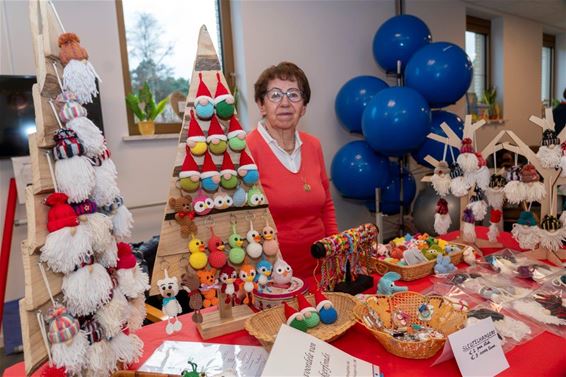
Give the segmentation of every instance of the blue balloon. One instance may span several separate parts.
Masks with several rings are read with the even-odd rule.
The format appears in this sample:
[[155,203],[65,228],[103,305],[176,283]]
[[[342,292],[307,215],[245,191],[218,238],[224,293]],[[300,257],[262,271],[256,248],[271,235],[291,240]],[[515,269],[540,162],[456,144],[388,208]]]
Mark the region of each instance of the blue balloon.
[[[461,139],[463,134],[464,123],[461,118],[454,114],[443,110],[435,110],[431,112],[431,132],[445,137],[444,131],[440,127],[441,123],[445,122]],[[434,167],[424,160],[424,159],[428,154],[440,161],[443,159],[445,144],[439,142],[428,138],[426,138],[417,151],[412,153],[413,158],[420,164],[430,168]],[[449,146],[446,155],[446,160],[450,165],[452,162],[452,155]],[[459,154],[459,148],[452,148],[455,159]]]
[[377,94],[367,106],[362,118],[362,128],[366,141],[378,152],[387,156],[401,156],[416,149],[422,144],[430,130],[430,109],[425,99],[416,91],[410,88],[401,87],[385,88]]
[[407,65],[405,71],[405,85],[419,91],[429,103],[431,107],[440,108],[455,103],[465,94],[469,87],[472,79],[473,71],[472,62],[464,50],[458,46],[454,44],[446,42],[435,42],[423,47],[412,56]]
[[349,198],[364,199],[375,197],[375,187],[381,188],[390,182],[389,171],[389,162],[387,158],[378,154],[363,140],[351,142],[343,146],[336,154],[333,159],[331,166],[331,173],[332,181],[335,186],[342,195]]
[[[399,164],[394,161],[390,161],[389,166],[389,174],[391,178],[386,187],[381,190],[381,200],[380,202],[381,212],[387,215],[392,215],[400,213],[400,189]],[[403,197],[405,208],[410,209],[410,206],[416,194],[416,183],[414,177],[407,169],[403,169]],[[366,206],[370,211],[375,212],[376,210],[374,196],[373,200],[366,201]]]
[[376,32],[373,42],[373,54],[376,61],[380,66],[388,72],[397,72],[397,62],[399,59],[403,70],[411,57],[417,50],[431,42],[432,37],[429,29],[425,23],[420,19],[411,15],[400,15],[391,18],[382,24]]
[[389,87],[385,82],[375,77],[369,76],[358,76],[345,83],[339,91],[336,97],[335,104],[335,109],[337,116],[341,122],[350,132],[357,133],[362,133],[361,119],[366,106],[373,97],[381,90]]

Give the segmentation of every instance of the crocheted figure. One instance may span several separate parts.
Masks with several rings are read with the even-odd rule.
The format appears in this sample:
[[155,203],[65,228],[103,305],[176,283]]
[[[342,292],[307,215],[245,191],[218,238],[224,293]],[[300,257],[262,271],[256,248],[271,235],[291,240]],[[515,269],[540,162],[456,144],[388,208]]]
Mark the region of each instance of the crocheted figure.
[[227,259],[224,253],[225,247],[224,243],[221,238],[217,236],[214,232],[213,228],[211,226],[211,236],[208,241],[208,246],[209,254],[208,261],[211,267],[218,269],[222,268],[225,266]]
[[243,238],[236,232],[235,224],[232,228],[232,233],[229,237],[228,241],[230,246],[229,259],[231,263],[237,265],[241,264],[244,260],[245,256],[245,252],[242,246],[244,242]]
[[218,304],[218,298],[216,297],[217,281],[215,276],[217,271],[214,269],[206,269],[208,270],[198,271],[197,275],[200,281],[200,291],[204,298],[203,305],[204,308],[211,306],[214,306]]
[[213,195],[214,207],[219,210],[223,210],[229,208],[233,205],[233,200],[231,196],[225,192],[221,190],[220,190]]
[[207,150],[206,138],[200,126],[197,121],[193,109],[190,112],[190,118],[189,122],[188,135],[186,140],[186,144],[192,154],[196,156],[202,156]]
[[242,180],[245,184],[249,186],[253,185],[257,183],[259,179],[259,175],[257,166],[251,157],[247,153],[244,149],[240,155],[239,166],[237,170],[239,175],[241,176]]
[[235,108],[235,99],[229,92],[223,84],[221,80],[220,73],[217,73],[217,86],[214,99],[214,102],[217,116],[223,119],[227,119],[231,118],[234,114]]
[[228,133],[227,131],[228,143],[230,149],[236,152],[240,152],[245,149],[246,145],[246,132],[242,128],[236,116],[232,116],[229,123]]
[[389,272],[382,276],[378,283],[377,289],[377,293],[383,295],[390,295],[397,292],[401,292],[408,291],[408,287],[404,286],[396,286],[394,282],[398,280],[402,277],[398,273],[394,272]]
[[277,258],[274,264],[273,269],[272,277],[273,285],[277,287],[286,289],[290,287],[293,275],[293,271],[291,266],[281,258]]
[[196,214],[200,216],[204,216],[210,213],[214,207],[214,202],[212,198],[208,197],[203,191],[199,190],[196,195],[193,199],[193,207]]
[[215,192],[218,188],[220,180],[220,174],[217,170],[217,168],[212,159],[211,155],[207,152],[205,153],[204,162],[201,174],[201,184],[203,189],[209,192]]
[[337,311],[335,308],[333,303],[319,290],[317,290],[314,295],[315,297],[316,309],[318,312],[321,322],[325,324],[331,324],[337,321],[338,315]]
[[238,184],[237,172],[236,171],[233,163],[229,153],[225,150],[220,172],[221,176],[220,184],[223,188],[228,189],[234,189]]
[[189,192],[193,192],[199,188],[200,184],[200,170],[193,157],[188,146],[186,146],[186,153],[184,161],[180,172],[179,173],[179,184],[181,188],[185,191]]
[[271,290],[268,285],[268,284],[271,279],[272,272],[273,270],[273,266],[267,259],[263,258],[263,259],[259,261],[256,265],[256,269],[257,273],[254,280],[258,287],[258,292],[261,293],[264,291],[271,292]]
[[219,122],[217,117],[213,116],[210,122],[210,125],[208,130],[207,141],[208,147],[210,152],[216,155],[223,155],[227,148],[227,137],[224,132]]
[[237,305],[239,302],[236,294],[239,290],[239,285],[237,282],[238,276],[238,272],[234,268],[229,265],[225,265],[220,272],[219,280],[221,283],[221,291],[225,296],[225,303],[228,304]]
[[250,230],[247,232],[246,237],[248,244],[246,247],[246,253],[252,258],[259,258],[262,254],[263,250],[262,246],[260,242],[261,241],[261,237],[259,232],[253,228],[253,224],[250,219]]
[[193,234],[191,240],[188,245],[188,249],[191,254],[189,258],[189,263],[193,269],[198,270],[205,268],[208,262],[208,257],[205,252],[205,246],[204,242],[197,238]]
[[303,315],[298,311],[287,304],[287,302],[284,302],[284,312],[286,319],[286,324],[289,326],[301,331],[306,332],[308,328]]
[[192,318],[195,323],[201,323],[203,319],[200,311],[203,305],[203,300],[199,289],[200,287],[200,281],[198,277],[192,272],[187,271],[182,275],[181,280],[182,288],[188,293],[189,299],[189,307],[194,310]]
[[316,327],[320,323],[320,319],[319,315],[317,311],[306,299],[300,292],[297,296],[297,298],[299,309],[304,318],[308,328],[312,328]]
[[265,197],[261,190],[255,186],[253,186],[247,193],[247,202],[248,206],[252,207],[256,207],[265,203]]
[[179,285],[176,277],[169,277],[166,269],[164,279],[158,280],[157,283],[161,294],[163,298],[162,303],[162,311],[168,316],[166,328],[166,332],[169,336],[174,332],[179,332],[182,328],[182,322],[176,317],[182,313],[182,309],[176,297],[179,292]]
[[199,73],[199,84],[195,98],[194,102],[196,115],[203,120],[209,120],[213,116],[214,112],[214,102],[212,98],[209,90],[202,78],[202,73]]
[[244,295],[243,304],[247,305],[248,304],[254,304],[254,299],[253,291],[256,287],[256,284],[254,283],[254,279],[256,275],[256,271],[253,265],[244,264],[241,268],[239,272],[239,276],[243,283],[241,287]]
[[169,207],[175,211],[175,218],[176,222],[180,225],[180,232],[182,238],[188,238],[190,234],[196,234],[198,229],[196,225],[193,220],[195,215],[192,204],[192,198],[189,196],[182,196],[175,198],[169,198],[168,205],[169,203]]

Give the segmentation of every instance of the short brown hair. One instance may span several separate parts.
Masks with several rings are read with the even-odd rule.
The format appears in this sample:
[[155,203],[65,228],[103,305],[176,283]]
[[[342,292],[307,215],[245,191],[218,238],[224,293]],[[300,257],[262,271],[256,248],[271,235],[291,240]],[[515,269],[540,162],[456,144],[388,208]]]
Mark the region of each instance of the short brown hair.
[[254,84],[255,96],[255,101],[264,104],[264,97],[267,92],[267,86],[269,82],[274,79],[289,80],[296,80],[303,95],[303,100],[305,105],[309,103],[311,94],[309,83],[304,71],[295,64],[290,62],[282,62],[277,65],[272,66],[264,70]]

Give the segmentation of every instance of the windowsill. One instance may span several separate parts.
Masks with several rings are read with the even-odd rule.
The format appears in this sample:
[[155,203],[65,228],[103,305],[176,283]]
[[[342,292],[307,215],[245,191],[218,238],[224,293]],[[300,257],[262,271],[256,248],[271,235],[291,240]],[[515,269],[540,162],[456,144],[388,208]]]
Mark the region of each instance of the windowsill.
[[170,134],[165,134],[143,135],[134,135],[124,136],[123,135],[122,140],[127,142],[134,141],[140,141],[163,140],[178,140],[179,138],[179,133],[172,133]]

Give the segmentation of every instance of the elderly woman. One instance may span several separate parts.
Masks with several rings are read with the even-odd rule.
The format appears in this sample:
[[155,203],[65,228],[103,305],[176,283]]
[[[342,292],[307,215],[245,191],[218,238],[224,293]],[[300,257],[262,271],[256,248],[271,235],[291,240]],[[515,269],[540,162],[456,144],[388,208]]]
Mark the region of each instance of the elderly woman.
[[255,85],[255,100],[262,116],[257,128],[247,136],[248,145],[260,172],[260,180],[269,204],[271,213],[278,231],[278,239],[283,257],[293,268],[294,275],[303,278],[312,275],[316,262],[310,254],[310,246],[314,241],[338,232],[334,207],[331,196],[320,141],[313,136],[297,130],[298,122],[306,112],[311,93],[308,81],[302,69],[290,62],[283,62],[275,66],[269,67],[260,75]]

